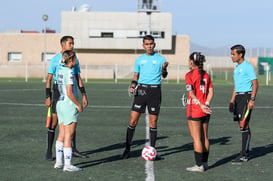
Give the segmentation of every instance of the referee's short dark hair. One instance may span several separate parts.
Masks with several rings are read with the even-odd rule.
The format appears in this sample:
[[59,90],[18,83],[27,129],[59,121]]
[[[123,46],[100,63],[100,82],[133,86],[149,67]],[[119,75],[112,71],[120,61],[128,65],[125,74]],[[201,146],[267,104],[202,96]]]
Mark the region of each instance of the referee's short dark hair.
[[237,50],[235,51],[239,54],[242,54],[242,58],[244,58],[245,54],[245,50],[244,46],[243,46],[239,44],[233,46],[232,45],[231,50]]
[[144,41],[145,40],[152,40],[154,43],[154,37],[151,35],[145,35],[143,38],[143,43]]
[[70,39],[74,40],[75,39],[71,36],[66,35],[68,36],[63,36],[60,41],[60,43],[67,41],[69,39]]

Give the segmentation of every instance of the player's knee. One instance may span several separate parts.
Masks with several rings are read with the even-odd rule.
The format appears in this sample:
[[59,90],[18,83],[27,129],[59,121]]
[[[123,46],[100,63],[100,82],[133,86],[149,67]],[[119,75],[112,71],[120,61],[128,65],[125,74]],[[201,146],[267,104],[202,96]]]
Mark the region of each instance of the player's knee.
[[136,127],[138,122],[137,120],[130,120],[129,126],[134,127]]

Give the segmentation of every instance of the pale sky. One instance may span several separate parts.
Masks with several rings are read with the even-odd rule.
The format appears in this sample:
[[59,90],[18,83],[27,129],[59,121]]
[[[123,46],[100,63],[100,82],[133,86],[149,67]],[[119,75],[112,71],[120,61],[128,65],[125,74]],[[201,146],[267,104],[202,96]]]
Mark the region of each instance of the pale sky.
[[[173,34],[185,35],[189,35],[193,43],[212,48],[226,46],[239,43],[251,48],[260,47],[273,48],[273,17],[272,13],[273,7],[273,0],[195,0],[161,0],[161,12],[168,12],[172,13],[173,21]],[[137,8],[137,0],[2,0],[0,8],[0,32],[8,30],[29,30],[42,31],[44,24],[42,18],[42,14],[46,14],[50,17],[46,23],[48,28],[55,30],[58,34],[60,31],[61,11],[70,11],[74,5],[78,10],[82,4],[89,4],[91,7],[91,11],[109,11],[136,12]]]

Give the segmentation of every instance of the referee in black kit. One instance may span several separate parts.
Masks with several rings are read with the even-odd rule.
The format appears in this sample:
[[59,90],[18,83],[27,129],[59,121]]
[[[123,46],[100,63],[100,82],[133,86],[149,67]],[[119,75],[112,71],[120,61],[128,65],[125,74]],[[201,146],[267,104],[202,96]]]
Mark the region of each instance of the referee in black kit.
[[229,108],[230,112],[233,112],[234,116],[234,121],[238,121],[242,135],[242,146],[240,154],[236,158],[231,161],[235,163],[245,162],[249,160],[249,147],[250,143],[251,135],[249,124],[252,109],[254,108],[255,99],[258,88],[258,82],[254,67],[249,62],[244,59],[245,52],[245,48],[241,45],[234,45],[231,49],[231,58],[234,63],[237,63],[237,65],[234,69],[234,74],[233,72],[234,80],[234,87],[231,100],[230,99],[230,104]]
[[[143,46],[145,53],[137,58],[135,62],[134,71],[134,75],[133,79],[131,83],[130,92],[131,93],[135,92],[134,102],[132,106],[130,122],[127,129],[125,150],[121,158],[124,159],[128,159],[130,156],[130,147],[131,143],[140,115],[145,112],[146,105],[149,113],[150,140],[150,145],[155,148],[157,133],[157,124],[158,116],[160,111],[161,97],[161,77],[166,78],[168,73],[167,74],[167,69],[168,63],[165,58],[154,51],[155,45],[154,38],[150,35],[146,35],[143,39]],[[161,159],[159,155],[156,155],[156,161]]]

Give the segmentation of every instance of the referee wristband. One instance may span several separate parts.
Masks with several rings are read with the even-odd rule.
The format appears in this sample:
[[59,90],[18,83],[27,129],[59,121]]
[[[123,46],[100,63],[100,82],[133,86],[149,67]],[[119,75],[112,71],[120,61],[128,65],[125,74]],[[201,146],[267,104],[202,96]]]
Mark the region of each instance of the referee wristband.
[[46,98],[50,97],[51,99],[52,95],[51,88],[46,88]]
[[79,89],[81,93],[86,95],[86,92],[84,87],[79,87]]
[[130,85],[131,88],[135,89],[138,83],[136,80],[132,80],[131,83],[131,87]]
[[251,97],[250,100],[255,101],[255,97]]

